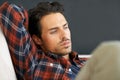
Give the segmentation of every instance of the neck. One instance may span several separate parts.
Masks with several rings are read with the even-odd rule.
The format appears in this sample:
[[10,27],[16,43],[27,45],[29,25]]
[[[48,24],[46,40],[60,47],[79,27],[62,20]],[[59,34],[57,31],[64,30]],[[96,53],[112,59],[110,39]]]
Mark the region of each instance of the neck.
[[68,60],[69,60],[69,55],[64,55],[63,57]]

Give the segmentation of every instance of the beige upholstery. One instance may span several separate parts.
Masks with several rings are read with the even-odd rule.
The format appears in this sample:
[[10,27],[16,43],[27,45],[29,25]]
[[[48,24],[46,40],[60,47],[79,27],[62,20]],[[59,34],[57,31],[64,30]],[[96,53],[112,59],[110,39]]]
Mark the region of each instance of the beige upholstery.
[[87,62],[86,64],[79,73],[76,78],[76,80],[120,80],[120,41],[111,41],[107,42],[104,42],[102,43],[93,51],[92,56]]
[[16,80],[16,76],[15,73],[11,59],[8,48],[4,35],[3,35],[0,27],[0,80]]

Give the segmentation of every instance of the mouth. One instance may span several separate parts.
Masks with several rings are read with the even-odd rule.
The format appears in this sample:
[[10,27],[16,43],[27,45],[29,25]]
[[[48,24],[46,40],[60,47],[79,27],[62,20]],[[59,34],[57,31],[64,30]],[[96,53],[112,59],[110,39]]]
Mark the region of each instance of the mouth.
[[62,46],[67,47],[71,46],[71,41],[67,40],[68,41],[63,41],[61,45]]

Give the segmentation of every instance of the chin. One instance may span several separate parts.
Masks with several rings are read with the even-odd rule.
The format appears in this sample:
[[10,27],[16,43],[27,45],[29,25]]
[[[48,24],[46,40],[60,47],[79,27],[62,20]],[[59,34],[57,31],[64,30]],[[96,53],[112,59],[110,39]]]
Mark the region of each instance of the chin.
[[72,50],[67,50],[62,52],[65,54],[67,54],[71,53]]

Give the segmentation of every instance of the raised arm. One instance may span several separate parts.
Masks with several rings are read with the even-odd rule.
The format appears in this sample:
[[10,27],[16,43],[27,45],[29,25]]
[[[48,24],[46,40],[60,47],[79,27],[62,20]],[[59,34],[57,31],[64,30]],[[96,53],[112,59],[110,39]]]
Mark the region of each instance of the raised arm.
[[[16,74],[17,72],[17,77],[20,79],[22,79],[23,76],[29,76],[27,75],[26,75],[29,70],[29,69],[32,65],[32,63],[33,63],[35,59],[34,59],[36,54],[34,53],[36,53],[36,49],[35,45],[32,40],[26,29],[28,27],[27,23],[28,25],[28,16],[27,11],[23,8],[19,6],[17,6],[14,4],[10,4],[7,2],[5,2],[0,8],[0,25],[5,37],[8,44],[9,49],[11,54],[12,60],[15,68]],[[28,77],[31,78],[32,78],[32,76]]]

